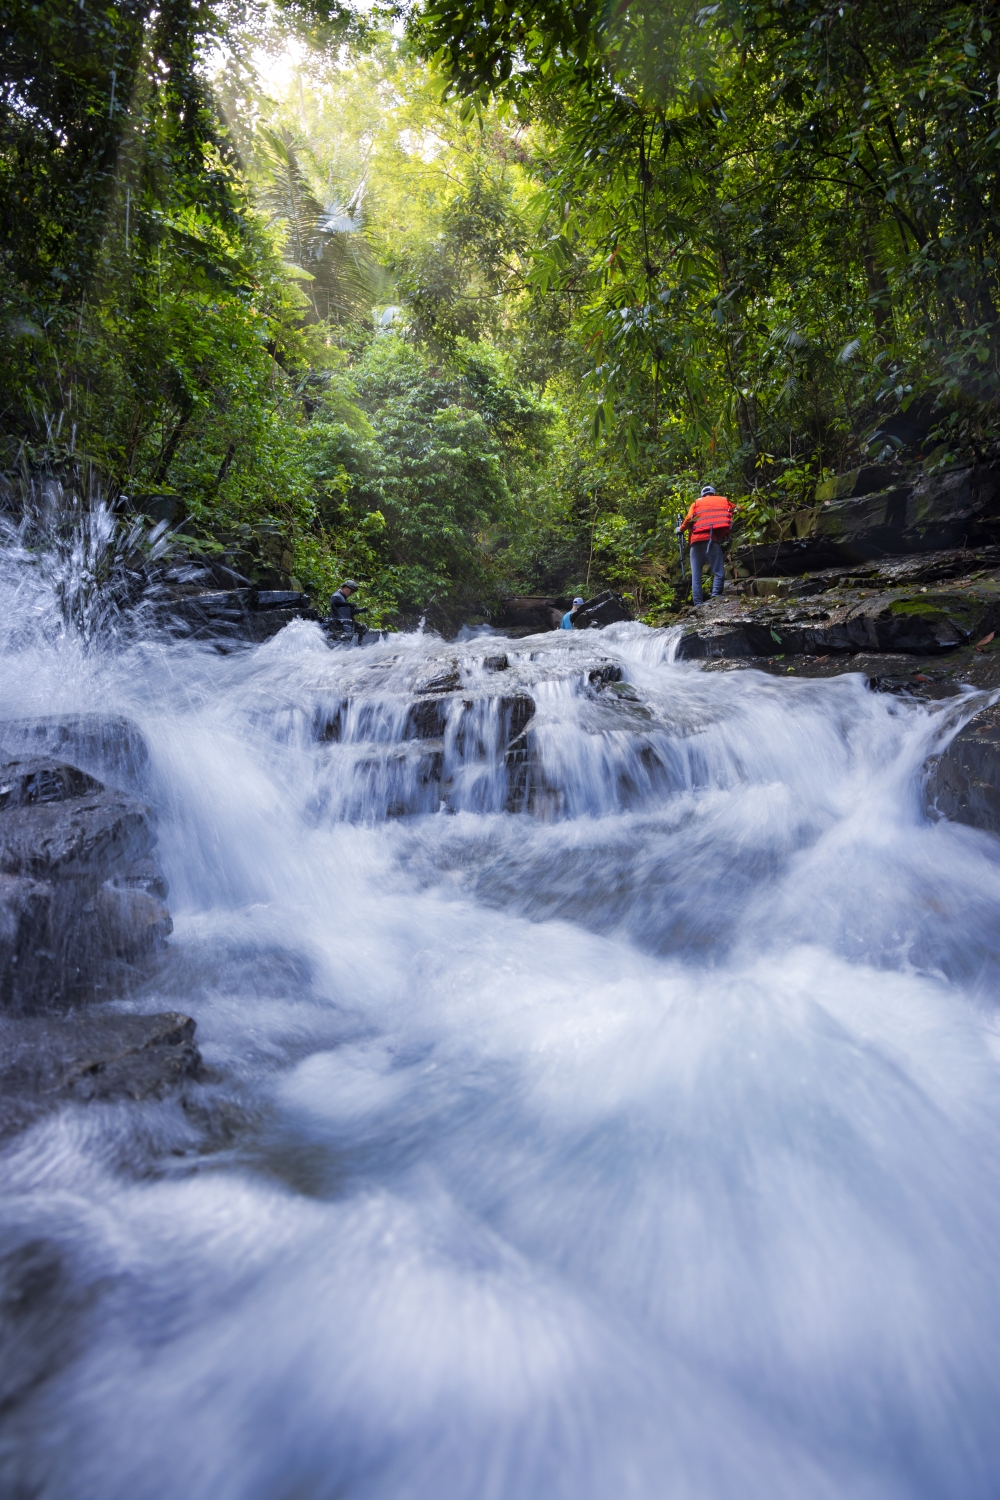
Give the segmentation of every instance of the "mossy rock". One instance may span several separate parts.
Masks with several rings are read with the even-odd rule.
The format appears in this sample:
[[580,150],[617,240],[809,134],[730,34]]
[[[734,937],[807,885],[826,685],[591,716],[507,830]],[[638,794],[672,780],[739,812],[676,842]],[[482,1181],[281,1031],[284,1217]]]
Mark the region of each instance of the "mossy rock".
[[955,595],[927,594],[929,595],[906,596],[893,600],[888,607],[887,613],[892,616],[916,617],[931,622],[945,619],[950,620],[967,635],[975,630],[995,601],[981,599],[974,595]]
[[932,617],[952,617],[956,611],[950,606],[943,607],[940,601],[936,599],[912,598],[903,598],[892,601],[888,608],[889,613],[896,615],[908,615]]

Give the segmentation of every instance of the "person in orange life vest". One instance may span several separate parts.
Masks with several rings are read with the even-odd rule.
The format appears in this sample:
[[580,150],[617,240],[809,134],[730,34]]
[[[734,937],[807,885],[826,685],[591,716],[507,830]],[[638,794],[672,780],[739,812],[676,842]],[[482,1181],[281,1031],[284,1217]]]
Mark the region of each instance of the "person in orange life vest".
[[707,562],[713,578],[712,597],[721,596],[724,592],[725,570],[723,543],[729,538],[734,508],[727,498],[716,493],[712,485],[704,485],[699,498],[693,502],[678,528],[678,533],[687,529],[689,536],[693,603],[698,606],[703,602],[702,572]]

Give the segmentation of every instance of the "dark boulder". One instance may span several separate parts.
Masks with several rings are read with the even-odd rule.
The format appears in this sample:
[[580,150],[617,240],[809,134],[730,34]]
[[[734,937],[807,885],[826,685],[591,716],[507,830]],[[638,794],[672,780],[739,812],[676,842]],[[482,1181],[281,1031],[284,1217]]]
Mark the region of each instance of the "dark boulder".
[[153,954],[171,930],[170,914],[161,902],[167,888],[153,858],[155,823],[150,809],[127,793],[111,790],[73,765],[34,755],[0,765],[0,931],[5,937],[0,953],[0,1006],[22,1013],[114,993],[123,980],[122,966],[142,962]]
[[202,1059],[194,1042],[195,1023],[191,1018],[175,1013],[148,1015],[78,1013],[64,1016],[0,1017],[0,1137],[14,1133],[51,1109],[70,1102],[160,1099],[177,1086],[200,1076]]
[[621,682],[623,674],[619,664],[608,661],[590,669],[587,674],[587,682],[594,687]]
[[131,861],[148,855],[156,840],[151,811],[128,794],[104,788],[100,782],[72,767],[46,757],[32,757],[0,765],[0,872],[49,879],[75,878],[99,881]]
[[[514,637],[535,633],[559,629],[570,602],[547,598],[525,596],[502,601],[493,623],[497,628]],[[620,595],[607,590],[587,602],[574,616],[574,629],[582,629],[601,626],[632,619],[633,615]]]
[[944,752],[932,761],[927,786],[927,803],[930,810],[948,819],[1000,834],[1000,706],[992,706],[981,711],[954,737]]
[[992,544],[1000,540],[1000,463],[990,463],[942,473],[910,475],[869,467],[817,486],[816,505],[793,516],[790,533],[781,541],[739,549],[736,563],[750,575],[779,576],[901,555]]
[[166,575],[155,597],[152,612],[155,623],[170,635],[187,635],[234,650],[242,642],[260,643],[269,639],[294,619],[318,620],[318,616],[311,608],[309,595],[297,589],[256,587],[228,568],[216,569],[213,577],[203,567],[172,570]]
[[30,719],[0,720],[0,760],[11,761],[24,756],[46,756],[96,776],[100,782],[134,790],[145,786],[149,759],[145,740],[135,724],[124,716],[97,714],[71,714]]
[[554,598],[535,596],[519,596],[502,601],[493,620],[495,626],[506,633],[527,634],[559,629],[564,611]]
[[574,618],[574,629],[601,627],[615,623],[631,620],[634,616],[620,595],[609,590],[588,601],[577,612]]
[[255,591],[252,587],[231,589],[207,589],[182,596],[173,601],[174,610],[195,622],[208,621],[239,621],[252,606]]
[[90,794],[98,794],[103,790],[101,783],[74,766],[58,762],[48,757],[35,757],[8,762],[0,768],[0,811],[9,811],[44,804],[61,803]]
[[319,616],[305,604],[298,606],[268,606],[259,610],[255,610],[247,616],[241,628],[241,638],[254,643],[261,643],[274,637],[288,624],[300,619],[319,621]]

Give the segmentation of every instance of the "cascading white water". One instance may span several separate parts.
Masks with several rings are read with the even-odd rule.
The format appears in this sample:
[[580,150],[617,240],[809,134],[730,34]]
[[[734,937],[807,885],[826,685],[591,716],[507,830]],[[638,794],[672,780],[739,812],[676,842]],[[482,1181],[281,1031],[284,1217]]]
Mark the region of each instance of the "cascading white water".
[[3,1493],[54,1500],[697,1500],[995,1496],[1000,1472],[1000,1049],[996,1018],[1000,845],[990,836],[926,818],[920,788],[924,758],[982,699],[923,705],[869,693],[860,676],[801,683],[671,664],[669,634],[638,627],[452,645],[418,634],[362,651],[328,650],[317,626],[299,623],[262,647],[229,654],[151,640],[101,654],[47,632],[13,632],[1,666],[6,717],[96,709],[131,716],[143,731],[176,932],[162,972],[134,1008],[189,1011],[214,1076],[181,1104],[67,1107],[12,1142],[0,1158],[1,1254],[31,1242],[58,1247],[60,1270],[46,1287],[60,1359],[0,1427]]

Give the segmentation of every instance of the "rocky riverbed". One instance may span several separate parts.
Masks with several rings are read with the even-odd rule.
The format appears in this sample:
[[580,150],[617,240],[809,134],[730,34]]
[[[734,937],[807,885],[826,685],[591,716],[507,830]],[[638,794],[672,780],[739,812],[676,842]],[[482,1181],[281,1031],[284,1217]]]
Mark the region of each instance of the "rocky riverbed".
[[[980,811],[997,733],[979,734],[989,701],[944,684],[873,692],[864,662],[988,660],[973,644],[936,654],[836,652],[837,676],[817,682],[768,656],[676,658],[684,639],[711,624],[713,608],[658,631],[635,623],[449,641],[413,632],[365,648],[330,648],[317,623],[300,617],[264,643],[155,632],[95,650],[56,631],[7,654],[0,845],[10,934],[1,1019],[0,1492],[75,1500],[262,1500],[293,1482],[306,1495],[479,1494],[503,1464],[498,1493],[548,1495],[556,1468],[529,1460],[539,1430],[572,1496],[607,1496],[631,1465],[648,1495],[663,1488],[726,1500],[752,1468],[769,1494],[811,1494],[847,1430],[860,1457],[830,1495],[858,1494],[873,1474],[906,1484],[898,1431],[955,1494],[996,1455],[992,1342],[997,1087],[977,1008],[996,982],[996,841]],[[939,1370],[959,1414],[941,1436]],[[936,1373],[926,1389],[906,1384],[915,1360]],[[734,1459],[716,1441],[721,1427],[744,1434]],[[560,1434],[561,1413],[580,1410],[588,1428]],[[890,1418],[871,1434],[870,1391]],[[750,592],[723,607],[775,608]],[[471,1478],[452,1484],[455,1453]]]
[[[179,1098],[204,1073],[190,1018],[176,1012],[136,1015],[127,1008],[162,962],[172,925],[157,847],[157,819],[148,801],[148,746],[134,722],[116,715],[74,714],[0,721],[0,1017],[5,1055],[0,1133],[14,1132],[67,1101]],[[411,671],[409,652],[352,651],[348,693],[312,707],[310,736],[317,745],[348,745],[353,774],[339,786],[342,818],[373,807],[386,819],[464,807],[474,785],[481,804],[543,820],[565,813],[567,793],[544,754],[548,698],[559,681],[582,681],[581,714],[590,734],[634,741],[634,751],[608,767],[608,797],[624,805],[671,776],[671,753],[660,732],[661,711],[647,703],[598,629],[573,633],[573,655],[540,649],[560,616],[554,600],[512,601],[505,607],[514,641],[483,634],[477,642],[421,653]],[[873,691],[932,701],[1000,687],[1000,546],[989,543],[867,558],[877,500],[866,494],[859,514],[869,530],[850,525],[850,498],[840,500],[840,537],[807,535],[766,555],[743,551],[724,597],[680,612],[664,654],[710,673],[750,669],[785,678],[816,679],[861,673]],[[157,629],[239,651],[310,615],[306,596],[262,595],[246,586],[220,590],[215,579],[185,564],[156,588]],[[996,708],[984,707],[927,763],[927,813],[1000,834],[999,722]],[[941,525],[899,533],[908,546],[942,537]],[[967,480],[947,485],[948,503],[974,489]],[[791,572],[791,565],[812,558],[828,566]],[[763,560],[785,571],[750,572]],[[831,547],[847,555],[831,566]]]
[[140,733],[126,720],[86,715],[0,722],[0,1137],[24,1127],[45,1112],[70,1101],[155,1098],[199,1075],[200,1059],[193,1043],[194,1021],[181,1015],[115,1013],[107,1004],[128,999],[153,970],[172,929],[166,882],[157,859],[155,814],[134,792],[149,756]]
[[932,662],[935,680],[956,681],[971,668],[983,685],[992,685],[994,642],[1000,622],[1000,549],[955,550],[802,574],[794,578],[738,578],[723,596],[683,613],[678,659],[747,665],[821,675],[858,669],[858,658],[888,667],[881,677],[912,679]]

